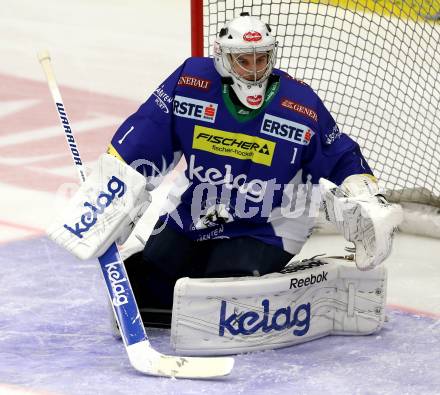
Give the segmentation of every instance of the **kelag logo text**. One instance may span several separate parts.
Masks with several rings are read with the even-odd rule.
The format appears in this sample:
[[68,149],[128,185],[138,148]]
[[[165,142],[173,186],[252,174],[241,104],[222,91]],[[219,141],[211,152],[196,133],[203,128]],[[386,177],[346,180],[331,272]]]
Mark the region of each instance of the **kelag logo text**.
[[127,283],[127,279],[124,276],[121,268],[121,264],[118,262],[113,262],[105,265],[110,282],[112,290],[114,294],[112,299],[113,305],[118,307],[128,303],[128,299],[126,293],[126,286],[122,283]]
[[222,299],[220,312],[219,331],[219,336],[224,336],[227,331],[231,336],[242,335],[251,335],[260,330],[264,333],[282,331],[287,329],[294,328],[293,333],[296,336],[304,336],[308,331],[310,326],[311,310],[310,303],[300,305],[293,310],[290,305],[276,310],[270,319],[270,303],[268,299],[264,299],[261,303],[263,308],[263,313],[254,310],[238,313],[234,313],[227,317],[226,316],[227,302]]
[[90,210],[82,215],[80,218],[80,222],[75,223],[73,228],[65,223],[63,227],[76,236],[81,239],[83,237],[82,233],[89,231],[93,227],[97,221],[97,216],[103,213],[107,207],[111,204],[116,197],[122,197],[125,193],[126,187],[123,181],[114,176],[112,176],[107,184],[107,192],[100,192],[96,200],[95,205],[86,201],[83,206]]

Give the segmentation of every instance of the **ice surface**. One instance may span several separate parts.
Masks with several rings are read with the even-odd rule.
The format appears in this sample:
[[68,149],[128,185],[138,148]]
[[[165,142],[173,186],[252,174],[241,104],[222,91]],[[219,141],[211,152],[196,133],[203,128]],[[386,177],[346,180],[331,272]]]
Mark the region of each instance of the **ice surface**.
[[[0,248],[0,255],[2,302],[0,306],[0,382],[58,394],[221,394],[230,393],[275,394],[284,393],[307,394],[323,393],[334,394],[436,394],[440,385],[440,321],[391,309],[388,313],[389,321],[378,335],[362,337],[329,337],[281,350],[252,353],[237,356],[235,369],[229,377],[213,381],[169,379],[145,376],[136,372],[129,364],[122,342],[112,336],[105,292],[97,264],[93,261],[81,262],[56,247],[44,237],[9,244]],[[171,353],[168,330],[149,329],[148,332],[155,347],[161,352]]]

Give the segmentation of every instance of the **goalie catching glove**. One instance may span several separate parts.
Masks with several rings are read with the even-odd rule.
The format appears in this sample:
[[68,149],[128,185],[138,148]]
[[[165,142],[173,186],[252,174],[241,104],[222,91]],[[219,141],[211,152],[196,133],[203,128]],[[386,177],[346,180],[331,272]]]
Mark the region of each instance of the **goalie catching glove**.
[[378,265],[388,257],[391,251],[393,235],[396,228],[401,222],[403,217],[402,210],[399,205],[391,204],[381,195],[377,184],[372,176],[363,174],[348,177],[340,187],[325,179],[319,179],[325,215],[328,222],[333,223],[346,240],[354,243],[356,248],[355,262],[359,270],[369,270]]
[[59,245],[81,259],[89,259],[101,256],[114,241],[121,244],[127,239],[136,223],[150,204],[152,198],[146,188],[146,179],[135,170],[120,160],[108,154],[102,154],[98,161],[97,166],[72,198],[67,207],[64,215],[53,224],[48,230],[49,237]]

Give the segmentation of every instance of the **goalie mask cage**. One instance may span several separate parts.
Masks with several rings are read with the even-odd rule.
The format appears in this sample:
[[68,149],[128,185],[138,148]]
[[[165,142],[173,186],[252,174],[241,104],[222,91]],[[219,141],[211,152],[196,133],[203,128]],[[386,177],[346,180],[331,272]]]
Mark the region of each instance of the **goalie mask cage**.
[[319,94],[342,130],[356,140],[392,201],[418,203],[440,208],[440,83],[438,79],[440,71],[440,0],[429,1],[419,0],[344,0],[313,1],[278,0],[191,0],[192,34],[192,56],[210,56],[214,40],[224,23],[246,11],[270,24],[278,42],[277,66],[296,78],[305,81]]

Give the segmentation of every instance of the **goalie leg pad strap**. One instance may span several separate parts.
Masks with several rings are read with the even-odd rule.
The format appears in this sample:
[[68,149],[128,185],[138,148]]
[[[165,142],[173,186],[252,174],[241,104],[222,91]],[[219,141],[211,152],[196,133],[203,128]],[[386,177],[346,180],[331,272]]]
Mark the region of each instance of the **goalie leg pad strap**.
[[379,331],[383,325],[386,288],[386,269],[382,266],[367,272],[362,272],[350,265],[334,259],[323,259],[319,261],[311,261],[290,266],[291,272],[271,274],[256,278],[252,277],[220,279],[179,279],[175,286],[171,335],[171,343],[178,353],[190,355],[219,355],[279,348],[301,343],[332,334],[357,335],[366,335]]

